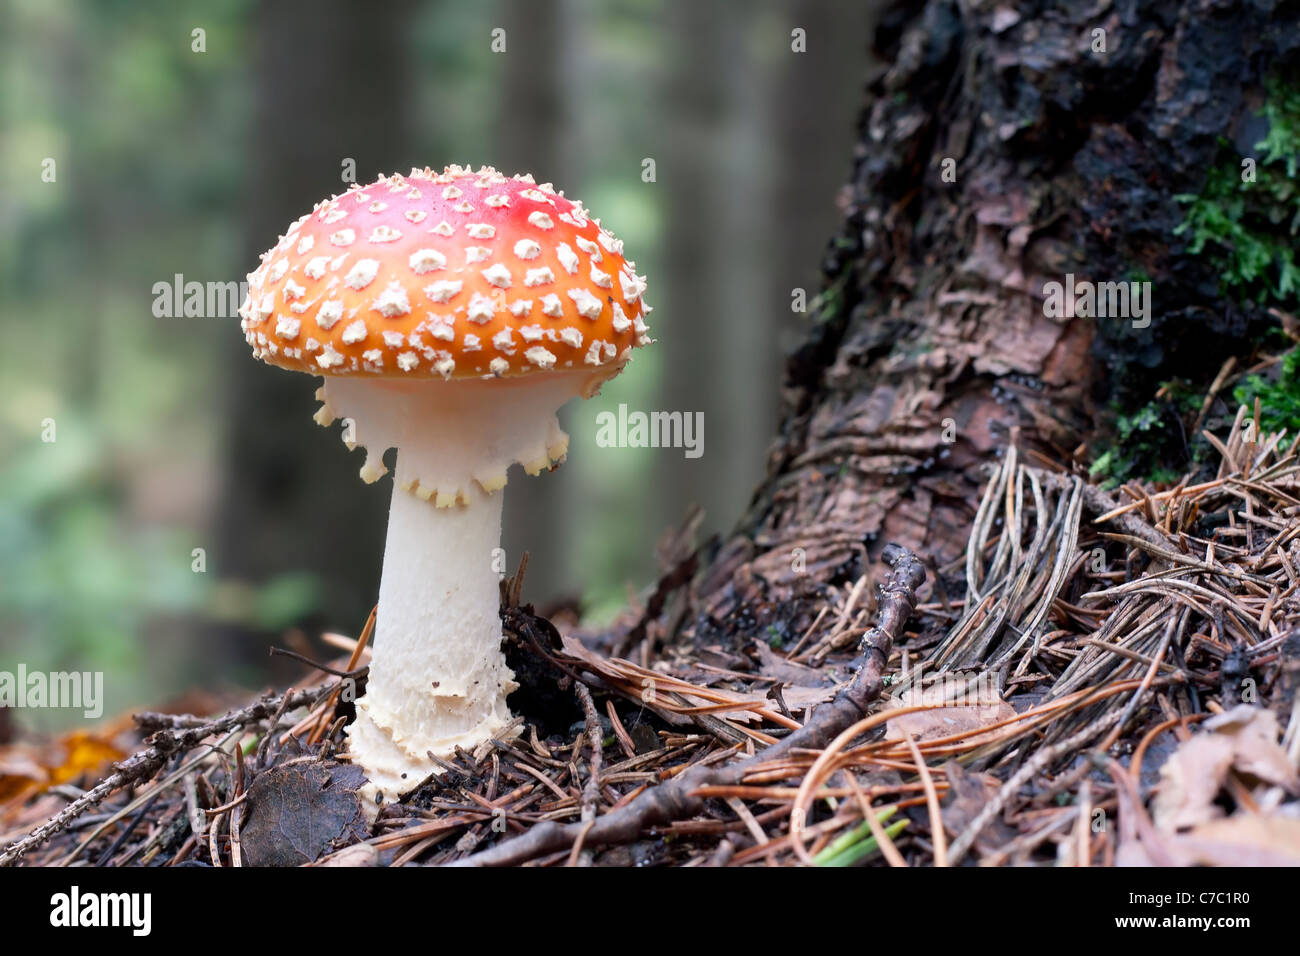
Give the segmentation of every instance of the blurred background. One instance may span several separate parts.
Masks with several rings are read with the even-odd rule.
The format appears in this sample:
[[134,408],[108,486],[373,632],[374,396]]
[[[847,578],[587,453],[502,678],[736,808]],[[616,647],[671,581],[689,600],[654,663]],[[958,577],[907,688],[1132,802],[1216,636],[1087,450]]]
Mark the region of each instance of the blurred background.
[[[510,567],[529,549],[526,597],[543,608],[567,603],[598,624],[656,578],[655,542],[697,503],[705,510],[704,533],[726,530],[745,508],[777,421],[781,357],[807,317],[791,309],[793,289],[816,293],[822,248],[837,224],[836,194],[848,173],[859,95],[868,72],[869,5],[829,0],[446,0],[215,2],[184,0],[6,0],[0,17],[0,671],[104,670],[107,715],[156,705],[189,686],[258,688],[278,678],[266,649],[273,644],[309,650],[322,629],[356,635],[376,598],[391,481],[365,486],[337,431],[312,424],[314,380],[253,361],[234,315],[158,315],[156,283],[240,281],[295,217],[342,189],[349,160],[362,184],[385,172],[458,163],[531,173],[580,199],[619,236],[647,279],[656,347],[644,350],[597,401],[570,405],[561,416],[572,440],[567,464],[536,480],[514,471],[506,495],[506,547]],[[704,412],[704,456],[687,460],[680,449],[609,450],[595,445],[597,413],[625,403],[632,409]],[[79,719],[77,711],[22,711],[18,720],[46,731]]]

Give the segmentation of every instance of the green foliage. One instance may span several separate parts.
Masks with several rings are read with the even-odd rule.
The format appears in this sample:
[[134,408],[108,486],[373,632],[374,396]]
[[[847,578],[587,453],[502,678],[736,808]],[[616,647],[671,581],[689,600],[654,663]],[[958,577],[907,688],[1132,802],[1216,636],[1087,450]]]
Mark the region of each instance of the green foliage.
[[[57,443],[0,444],[5,451],[0,469],[0,633],[5,634],[0,669],[22,660],[33,670],[102,670],[114,675],[106,686],[110,713],[136,694],[148,700],[150,661],[139,638],[146,618],[155,614],[174,614],[196,606],[203,598],[204,579],[189,571],[190,547],[185,535],[169,530],[128,527],[119,515],[121,487],[112,469],[106,466],[102,439],[71,414],[60,417]],[[19,717],[57,721],[62,714],[22,711]]]
[[[848,867],[864,861],[879,852],[879,845],[871,830],[869,823],[864,822],[857,827],[833,841],[829,844],[812,859],[817,867]],[[908,824],[909,820],[903,819],[884,827],[884,831],[891,839],[897,836]],[[897,807],[889,807],[877,815],[877,822],[883,824],[896,813]]]
[[1116,423],[1117,441],[1105,450],[1094,462],[1090,469],[1091,476],[1105,478],[1104,487],[1111,487],[1134,477],[1141,461],[1150,459],[1152,450],[1149,432],[1160,424],[1160,410],[1155,403],[1149,403],[1131,415],[1120,415]]
[[1300,228],[1300,192],[1295,177],[1300,154],[1300,88],[1272,81],[1263,113],[1269,124],[1265,138],[1254,146],[1262,154],[1257,160],[1254,182],[1245,181],[1241,164],[1236,158],[1210,170],[1200,194],[1180,194],[1174,198],[1188,206],[1186,219],[1175,230],[1175,235],[1191,234],[1190,254],[1210,256],[1225,288],[1243,299],[1263,303],[1271,298],[1285,303],[1300,293],[1300,269],[1295,260],[1295,247]]
[[[21,661],[33,670],[106,671],[106,714],[158,699],[158,685],[177,680],[170,656],[148,646],[151,622],[168,621],[168,641],[186,634],[179,621],[223,620],[276,632],[296,622],[320,604],[320,586],[315,576],[293,572],[256,587],[221,580],[215,571],[197,574],[193,567],[194,530],[139,521],[127,513],[130,453],[104,437],[104,430],[97,421],[66,412],[58,418],[57,440],[16,442],[0,427],[0,635],[0,670]],[[20,720],[50,730],[71,718],[60,712],[19,711]]]
[[1261,434],[1285,430],[1292,439],[1300,432],[1300,349],[1292,349],[1281,361],[1276,379],[1270,381],[1257,374],[1248,376],[1234,389],[1234,397],[1238,403],[1252,407],[1257,397],[1260,403],[1260,421],[1255,424]]
[[[1253,181],[1244,175],[1243,158],[1232,153],[1208,173],[1200,194],[1180,194],[1174,199],[1187,206],[1186,218],[1173,232],[1190,236],[1189,254],[1207,257],[1219,274],[1222,292],[1244,301],[1290,307],[1300,293],[1300,266],[1296,261],[1296,246],[1300,231],[1300,191],[1295,178],[1300,159],[1300,89],[1272,79],[1267,85],[1267,99],[1261,113],[1268,123],[1267,134],[1257,143]],[[1175,482],[1181,475],[1163,462],[1184,459],[1187,449],[1177,430],[1176,418],[1186,419],[1200,407],[1200,395],[1183,383],[1166,383],[1159,389],[1163,397],[1134,409],[1118,408],[1113,438],[1089,470],[1109,487],[1134,479],[1156,482]],[[1250,404],[1258,393],[1262,407],[1261,429],[1288,428],[1294,433],[1300,424],[1300,394],[1291,360],[1274,384],[1253,376],[1237,388],[1236,399]],[[1195,464],[1208,452],[1208,444],[1196,436],[1188,436]],[[1148,278],[1137,268],[1128,275],[1132,282]],[[1224,153],[1230,153],[1228,141],[1222,140]]]
[[1288,87],[1278,81],[1270,85],[1270,96],[1263,113],[1270,123],[1266,138],[1256,146],[1265,152],[1265,163],[1281,161],[1285,163],[1287,176],[1295,178],[1297,170],[1297,161],[1300,156],[1300,87]]
[[1115,439],[1094,462],[1090,469],[1091,476],[1103,479],[1103,487],[1110,488],[1133,479],[1154,482],[1174,482],[1181,476],[1168,466],[1151,464],[1167,459],[1173,432],[1171,416],[1186,411],[1186,397],[1183,393],[1173,394],[1170,383],[1162,387],[1169,397],[1150,401],[1132,413],[1119,413],[1115,423]]
[[[839,277],[812,300],[810,312],[813,320],[816,324],[823,324],[830,321],[843,313],[845,301],[845,291],[849,280],[847,273]],[[837,245],[843,244],[843,240],[835,240]]]

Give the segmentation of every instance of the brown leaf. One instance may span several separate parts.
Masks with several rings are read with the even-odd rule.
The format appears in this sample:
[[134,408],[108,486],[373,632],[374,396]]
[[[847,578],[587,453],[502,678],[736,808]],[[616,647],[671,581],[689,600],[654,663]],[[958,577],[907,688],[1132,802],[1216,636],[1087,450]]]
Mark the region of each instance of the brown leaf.
[[1232,741],[1224,736],[1212,734],[1198,734],[1180,745],[1161,768],[1161,786],[1152,806],[1152,814],[1157,827],[1165,831],[1174,831],[1208,821],[1223,813],[1214,803],[1232,765],[1233,755]]
[[124,758],[126,754],[106,739],[94,734],[79,731],[67,734],[61,740],[65,754],[63,761],[50,769],[49,785],[54,786],[76,779],[84,772],[94,773],[104,768],[110,763]]
[[[969,771],[953,758],[943,765],[942,770],[949,784],[949,800],[940,807],[945,828],[952,838],[964,831],[1001,787],[1001,782],[991,774]],[[981,831],[976,840],[976,848],[984,855],[1012,841],[1016,833],[999,818],[995,817]]]
[[1279,731],[1276,715],[1273,711],[1247,704],[1242,704],[1205,722],[1204,726],[1207,730],[1230,735],[1234,742],[1234,769],[1241,773],[1255,777],[1264,782],[1284,787],[1294,793],[1300,783],[1296,770],[1279,742]]
[[1231,816],[1195,826],[1188,834],[1176,838],[1178,848],[1190,856],[1195,864],[1214,866],[1300,866],[1300,820],[1277,815],[1269,816],[1247,813],[1238,813]]
[[[831,698],[836,694],[839,689],[838,685],[832,684],[824,687],[789,686],[782,689],[782,696],[787,706],[793,713],[797,713]],[[776,707],[773,703],[769,707]]]
[[357,843],[330,855],[314,865],[325,867],[371,867],[379,865],[379,853],[374,846],[363,843]]
[[10,746],[0,750],[0,806],[12,800],[19,800],[36,791],[42,789],[48,779],[48,771],[26,750]]
[[777,653],[765,642],[759,640],[755,643],[760,665],[760,673],[764,676],[771,677],[792,687],[825,688],[828,682],[826,674],[821,670],[787,660],[784,656]]
[[[897,716],[887,721],[885,739],[902,740],[909,734],[922,741],[980,729],[1015,717],[1015,709],[1005,701],[999,700],[994,702],[957,706],[944,706]],[[887,707],[895,708],[905,706],[905,702],[892,697],[887,703]],[[975,741],[986,735],[976,735],[968,739]]]
[[0,805],[27,799],[30,795],[76,779],[87,772],[94,777],[105,771],[112,762],[123,759],[126,754],[112,743],[108,734],[75,731],[66,734],[53,744],[38,750],[29,745],[11,745],[0,749]]
[[1172,832],[1206,823],[1222,816],[1224,812],[1214,802],[1231,769],[1295,792],[1297,785],[1296,771],[1278,742],[1277,720],[1273,712],[1247,704],[1242,704],[1205,722],[1203,731],[1181,744],[1161,768],[1161,789],[1153,804],[1153,818],[1160,829]]
[[311,863],[337,848],[366,838],[369,832],[356,790],[365,782],[361,769],[350,764],[291,763],[266,770],[255,779],[248,793],[249,815],[241,830],[241,845],[245,860],[251,866],[296,866]]

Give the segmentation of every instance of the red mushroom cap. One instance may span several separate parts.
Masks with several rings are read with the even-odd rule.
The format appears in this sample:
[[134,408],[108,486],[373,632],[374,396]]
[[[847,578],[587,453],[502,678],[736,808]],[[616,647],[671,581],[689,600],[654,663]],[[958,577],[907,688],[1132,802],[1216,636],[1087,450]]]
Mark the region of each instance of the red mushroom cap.
[[487,166],[474,171],[453,165],[439,174],[427,169],[391,176],[324,201],[295,223],[249,277],[249,296],[241,309],[242,327],[256,357],[276,366],[319,374],[458,379],[525,375],[552,369],[590,369],[601,382],[619,372],[635,346],[646,344],[644,281],[622,254],[622,243],[575,202],[527,175],[508,177]]

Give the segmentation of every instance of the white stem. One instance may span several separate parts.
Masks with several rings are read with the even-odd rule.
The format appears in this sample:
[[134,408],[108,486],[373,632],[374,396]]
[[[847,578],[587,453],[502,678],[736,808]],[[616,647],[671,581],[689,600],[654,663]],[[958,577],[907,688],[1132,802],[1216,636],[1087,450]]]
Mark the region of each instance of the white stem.
[[555,411],[573,396],[589,396],[608,371],[576,369],[516,379],[440,381],[349,377],[329,377],[318,394],[323,403],[315,419],[324,426],[341,417],[347,422],[345,441],[368,450],[361,477],[372,482],[383,474],[384,449],[397,448],[397,462],[367,695],[357,702],[357,718],[349,728],[349,752],[368,774],[370,796],[406,793],[438,767],[426,755],[447,756],[459,745],[470,750],[500,732],[509,719],[505,696],[516,687],[501,652],[498,580],[492,553],[500,544],[502,497],[508,469],[517,462],[534,474],[563,460],[568,438],[559,428]]
[[469,749],[498,733],[510,718],[505,696],[517,687],[502,655],[497,574],[492,561],[500,541],[503,492],[487,495],[473,488],[469,506],[438,508],[402,489],[403,468],[399,451],[398,480],[393,491],[367,694],[357,702],[357,719],[349,728],[349,750],[365,769],[374,792],[395,796],[413,788],[435,768],[426,755],[449,756],[458,745]]

